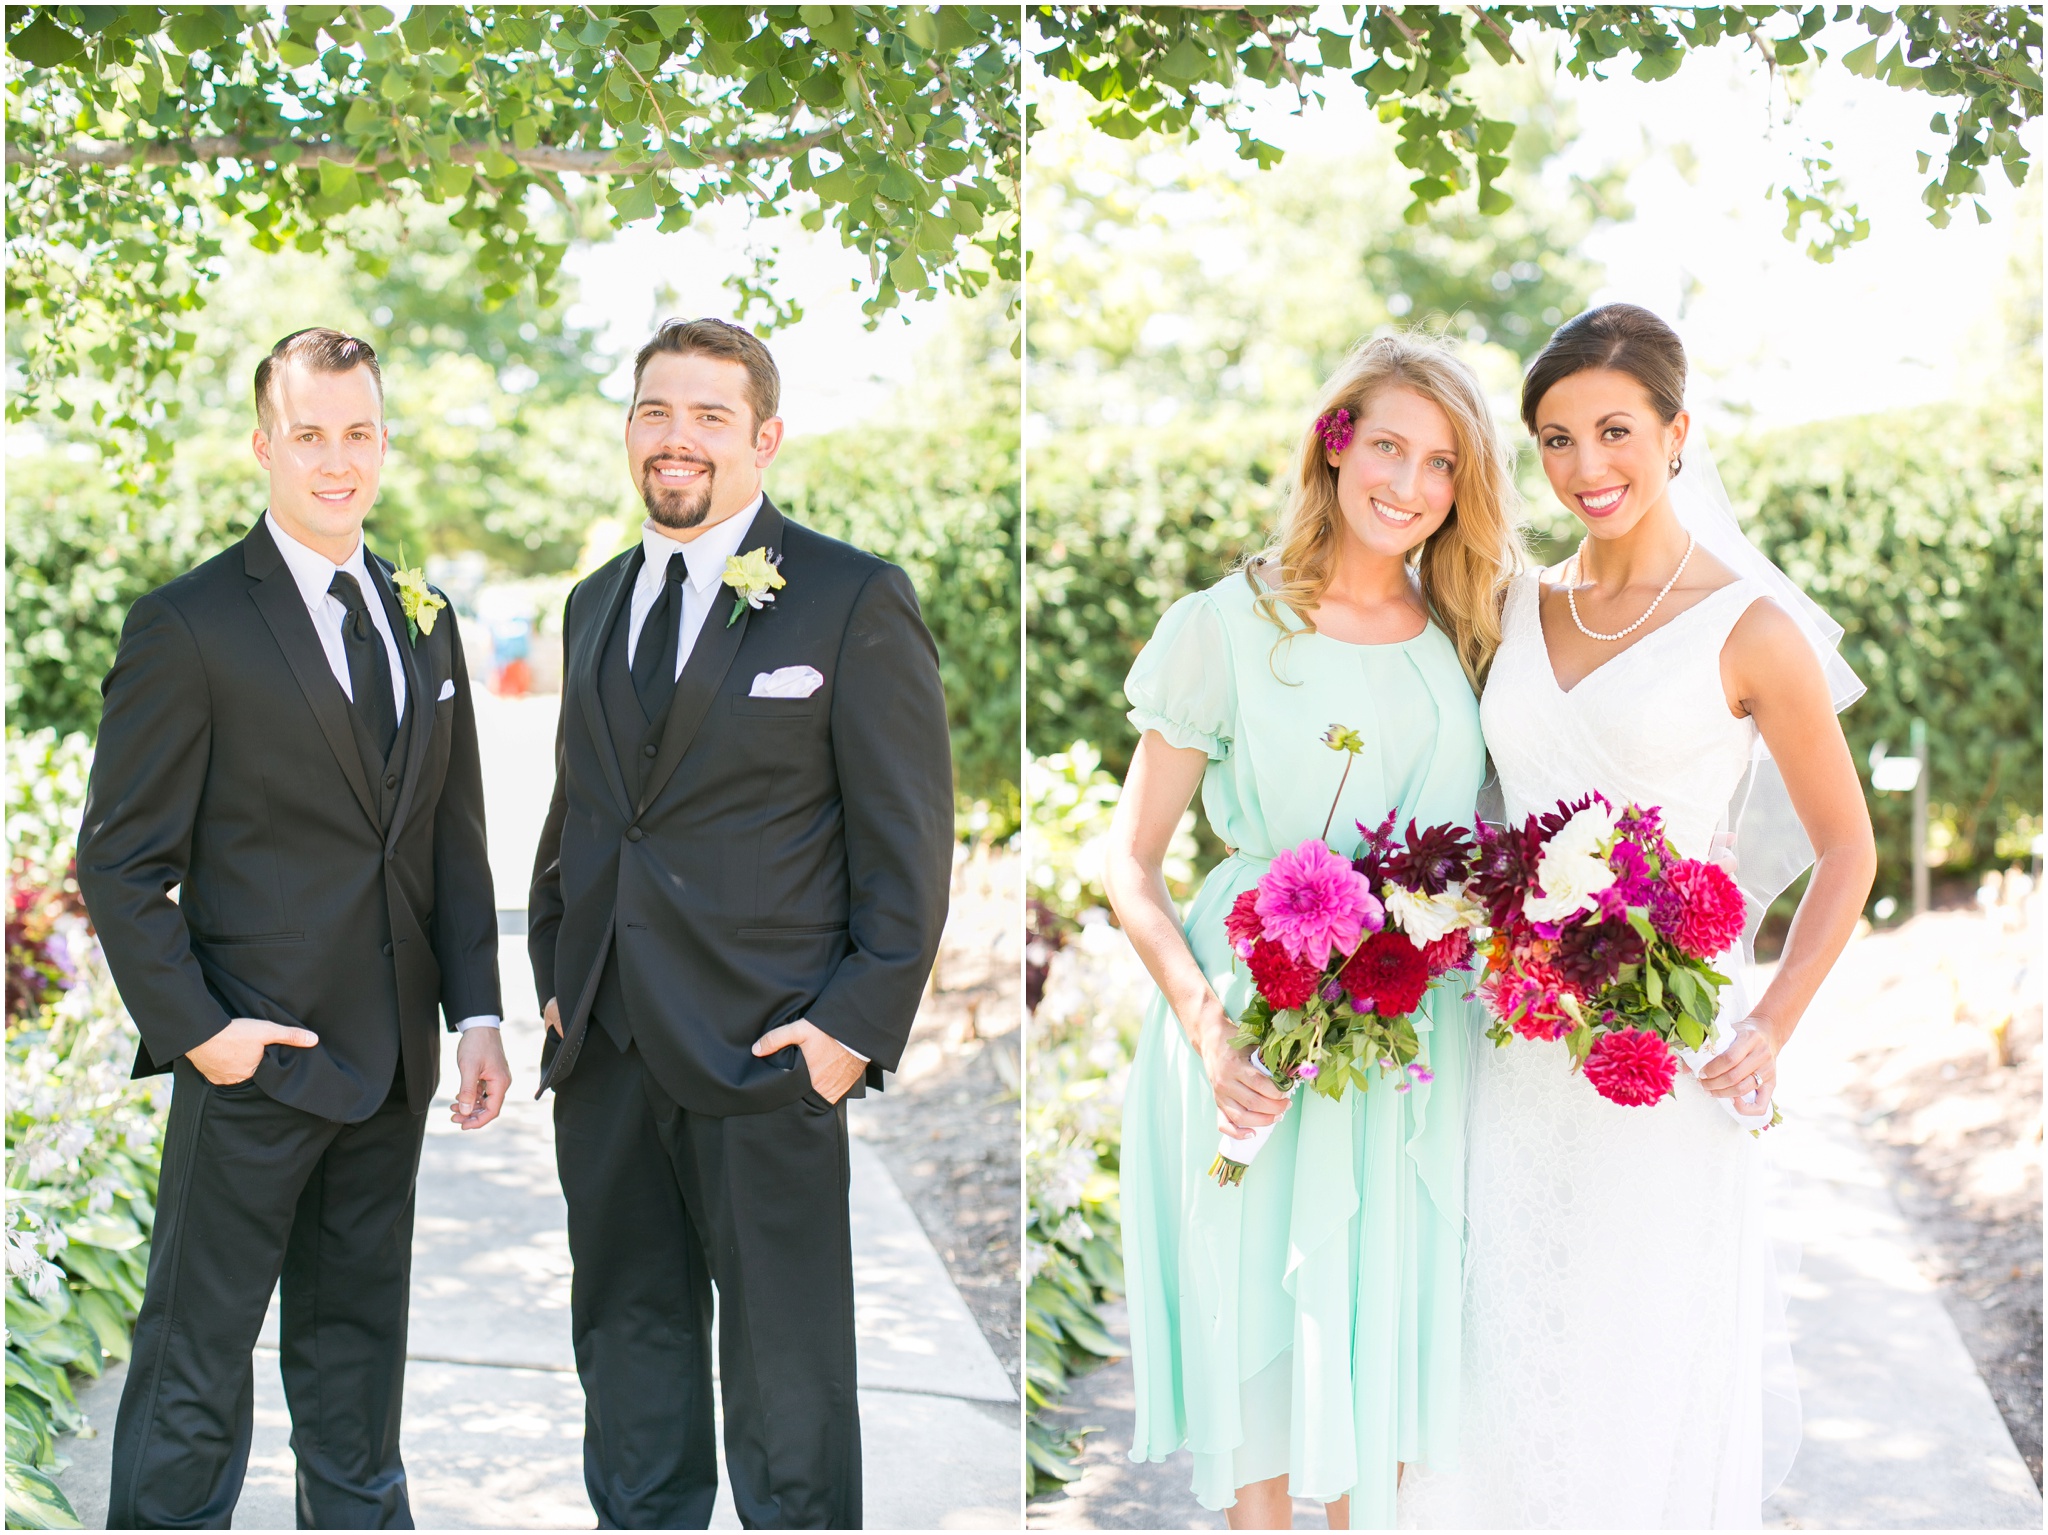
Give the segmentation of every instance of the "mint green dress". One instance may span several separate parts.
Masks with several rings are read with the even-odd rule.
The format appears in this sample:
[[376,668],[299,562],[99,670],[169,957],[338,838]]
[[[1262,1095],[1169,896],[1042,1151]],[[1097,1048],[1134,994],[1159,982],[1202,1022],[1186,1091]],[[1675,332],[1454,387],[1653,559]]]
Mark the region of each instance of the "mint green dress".
[[[1238,1487],[1285,1473],[1291,1494],[1326,1502],[1350,1495],[1352,1528],[1393,1527],[1398,1462],[1451,1465],[1457,1421],[1466,1095],[1478,1023],[1470,976],[1456,972],[1434,983],[1417,1021],[1433,1082],[1397,1094],[1392,1076],[1336,1102],[1302,1090],[1237,1188],[1219,1189],[1206,1174],[1219,1145],[1213,1093],[1200,1061],[1162,996],[1146,1015],[1125,1098],[1121,1203],[1137,1404],[1132,1459],[1158,1461],[1183,1448],[1193,1451],[1194,1493],[1207,1509],[1230,1507]],[[1228,949],[1222,921],[1237,895],[1255,884],[1274,854],[1321,834],[1344,764],[1319,738],[1335,723],[1364,736],[1327,839],[1342,854],[1355,850],[1358,820],[1375,826],[1392,807],[1427,824],[1472,822],[1485,761],[1476,701],[1448,639],[1433,623],[1409,642],[1357,646],[1305,631],[1286,639],[1257,609],[1247,576],[1236,574],[1173,605],[1134,664],[1125,686],[1134,726],[1209,755],[1201,798],[1212,827],[1234,852],[1210,871],[1184,922],[1190,947],[1230,1015],[1251,996],[1250,979]]]

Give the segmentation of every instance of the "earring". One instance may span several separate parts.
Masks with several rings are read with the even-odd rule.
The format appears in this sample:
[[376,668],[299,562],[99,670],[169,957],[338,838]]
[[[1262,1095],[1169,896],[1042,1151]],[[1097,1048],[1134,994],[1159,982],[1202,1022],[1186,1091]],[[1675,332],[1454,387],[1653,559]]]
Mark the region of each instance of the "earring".
[[1668,466],[1669,474],[1675,478],[1682,470],[1682,455],[1674,455]]

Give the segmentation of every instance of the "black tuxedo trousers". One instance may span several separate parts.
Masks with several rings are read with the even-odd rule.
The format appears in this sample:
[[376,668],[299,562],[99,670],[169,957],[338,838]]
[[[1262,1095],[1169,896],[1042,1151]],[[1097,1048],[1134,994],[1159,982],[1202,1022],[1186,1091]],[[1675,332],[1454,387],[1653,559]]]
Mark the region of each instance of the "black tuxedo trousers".
[[109,1529],[229,1528],[247,1469],[252,1429],[254,1348],[272,1293],[281,1287],[281,1367],[296,1459],[297,1523],[303,1529],[412,1529],[400,1448],[415,1191],[426,1113],[411,1111],[399,1079],[377,1112],[348,1125],[277,1102],[252,1083],[218,1087],[182,1060],[177,1063],[147,1283],[116,1423],[108,1518]]
[[555,1091],[557,1166],[568,1206],[574,1351],[586,1392],[585,1483],[601,1529],[707,1529],[718,1485],[711,1352],[712,1286],[718,1295],[718,1361],[725,1416],[725,1459],[737,1512],[749,1529],[859,1529],[862,1515],[845,1109],[813,1094],[761,1114],[716,1117],[685,1109],[666,1094],[635,1047],[620,1050],[602,1026],[590,1031],[576,1073]]

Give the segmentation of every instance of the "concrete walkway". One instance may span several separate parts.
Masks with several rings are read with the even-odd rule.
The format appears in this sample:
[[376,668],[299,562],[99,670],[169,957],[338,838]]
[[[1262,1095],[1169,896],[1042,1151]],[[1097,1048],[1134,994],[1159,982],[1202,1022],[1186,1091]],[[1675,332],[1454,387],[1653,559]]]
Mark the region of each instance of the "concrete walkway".
[[[500,956],[514,1092],[498,1123],[467,1135],[446,1121],[454,1084],[452,1045],[444,1056],[443,1090],[430,1114],[419,1183],[403,1445],[415,1521],[423,1528],[591,1528],[595,1521],[582,1487],[583,1400],[571,1351],[565,1211],[554,1168],[551,1105],[532,1098],[542,1031],[523,948],[523,913],[504,914]],[[1015,1390],[883,1164],[857,1134],[852,1143],[852,1205],[866,1526],[878,1529],[1017,1528],[1022,1484],[1020,1405]],[[520,907],[550,784],[556,699],[499,700],[478,696],[494,876],[500,907]],[[236,1528],[293,1528],[293,1459],[277,1358],[274,1308],[257,1355],[255,1444]],[[115,1370],[80,1394],[97,1436],[63,1443],[73,1465],[58,1479],[88,1528],[104,1528],[115,1411],[125,1370]],[[712,1528],[740,1528],[722,1488]]]
[[[1886,979],[1882,965],[1862,962],[1854,945],[1838,965],[1780,1065],[1781,1100],[1787,1122],[1768,1137],[1776,1173],[1772,1216],[1774,1235],[1802,1250],[1799,1271],[1787,1284],[1789,1324],[1802,1397],[1805,1434],[1787,1482],[1762,1509],[1765,1528],[1846,1529],[2042,1529],[2043,1501],[1918,1254],[1914,1236],[1840,1096],[1851,1070],[1849,1056]],[[1128,1362],[1120,1361],[1081,1381],[1063,1409],[1073,1423],[1102,1426],[1086,1443],[1083,1477],[1069,1490],[1030,1503],[1026,1523],[1045,1529],[1223,1528],[1224,1519],[1193,1502],[1185,1455],[1156,1466],[1128,1462],[1133,1410]],[[1320,1509],[1297,1499],[1295,1528],[1322,1528]],[[1110,1318],[1121,1339],[1121,1307]]]

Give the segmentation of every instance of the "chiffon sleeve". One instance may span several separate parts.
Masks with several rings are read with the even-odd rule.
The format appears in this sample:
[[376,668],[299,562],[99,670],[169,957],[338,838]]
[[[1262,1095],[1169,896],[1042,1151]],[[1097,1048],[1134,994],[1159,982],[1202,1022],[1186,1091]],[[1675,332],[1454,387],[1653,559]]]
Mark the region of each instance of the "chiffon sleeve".
[[1175,748],[1200,748],[1214,761],[1228,757],[1235,729],[1231,658],[1223,621],[1209,592],[1196,592],[1177,601],[1161,619],[1153,635],[1136,658],[1123,687],[1132,707],[1127,716],[1138,731],[1155,730]]

